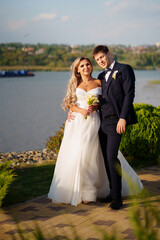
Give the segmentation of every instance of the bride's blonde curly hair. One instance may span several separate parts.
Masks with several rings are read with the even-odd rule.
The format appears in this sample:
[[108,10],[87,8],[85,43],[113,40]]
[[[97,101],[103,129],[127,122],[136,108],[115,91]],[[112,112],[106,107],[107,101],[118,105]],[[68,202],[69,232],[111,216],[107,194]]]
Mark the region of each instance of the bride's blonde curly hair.
[[79,84],[81,80],[81,76],[79,72],[78,74],[78,67],[81,61],[84,60],[88,60],[92,67],[92,69],[91,73],[92,75],[93,68],[92,63],[90,59],[86,57],[78,57],[73,63],[71,66],[71,70],[72,74],[70,79],[69,80],[67,88],[67,93],[64,99],[63,98],[62,108],[65,110],[70,107],[71,104],[76,104],[77,99],[76,94],[76,89]]

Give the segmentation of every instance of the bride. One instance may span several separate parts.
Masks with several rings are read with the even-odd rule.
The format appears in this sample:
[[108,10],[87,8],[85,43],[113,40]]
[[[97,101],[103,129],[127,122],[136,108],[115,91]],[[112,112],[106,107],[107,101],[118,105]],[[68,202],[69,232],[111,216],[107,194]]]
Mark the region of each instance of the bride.
[[[101,81],[92,77],[92,73],[93,69],[91,61],[85,57],[78,57],[73,63],[71,67],[72,75],[69,81],[66,96],[63,102],[63,109],[70,109],[73,113],[75,118],[71,121],[67,120],[65,126],[64,134],[61,146],[59,152],[52,181],[48,195],[48,198],[52,199],[53,202],[58,203],[67,203],[76,206],[82,202],[95,202],[97,198],[105,198],[109,193],[109,185],[102,154],[99,141],[98,133],[100,125],[100,121],[98,109],[98,104],[87,105],[86,97],[89,95],[99,98],[102,94]],[[118,157],[123,171],[129,173],[129,176],[138,186],[134,193],[136,194],[142,190],[143,186],[134,170],[132,169],[119,150]],[[129,189],[128,182],[122,174],[122,196],[126,196],[130,194]]]

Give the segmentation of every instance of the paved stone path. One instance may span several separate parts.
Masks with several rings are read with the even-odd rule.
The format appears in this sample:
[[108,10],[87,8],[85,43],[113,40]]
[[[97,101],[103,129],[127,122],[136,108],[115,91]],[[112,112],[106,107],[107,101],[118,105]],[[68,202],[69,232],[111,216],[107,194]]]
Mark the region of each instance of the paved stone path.
[[[20,228],[24,230],[27,235],[26,239],[33,239],[33,232],[38,225],[43,232],[45,240],[56,239],[76,239],[76,233],[80,238],[82,240],[98,240],[103,239],[103,229],[108,234],[116,233],[119,239],[127,239],[132,240],[136,239],[133,232],[129,217],[128,211],[130,208],[129,204],[133,201],[130,199],[124,199],[124,205],[122,209],[115,211],[108,208],[108,204],[99,203],[81,204],[77,207],[63,204],[54,204],[45,196],[40,197],[24,203],[11,206],[7,208],[2,208],[0,211],[0,240],[8,240],[13,239],[13,235],[16,239],[16,240],[21,239],[18,233],[16,221],[17,220]],[[160,165],[146,168],[136,171],[145,187],[149,190],[151,194],[150,198],[155,207],[156,207],[160,210],[160,202],[156,199],[160,198]],[[160,226],[155,226],[159,233],[160,233]]]

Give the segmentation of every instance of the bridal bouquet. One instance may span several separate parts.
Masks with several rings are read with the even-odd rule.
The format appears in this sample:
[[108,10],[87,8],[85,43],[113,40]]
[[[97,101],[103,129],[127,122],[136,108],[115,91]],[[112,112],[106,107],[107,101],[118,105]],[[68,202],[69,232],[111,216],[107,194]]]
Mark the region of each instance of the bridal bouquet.
[[[94,104],[100,103],[99,102],[99,101],[96,95],[87,94],[85,98],[86,98],[87,105],[90,106]],[[87,119],[87,117],[84,117],[84,119]],[[88,108],[89,110],[89,107]]]

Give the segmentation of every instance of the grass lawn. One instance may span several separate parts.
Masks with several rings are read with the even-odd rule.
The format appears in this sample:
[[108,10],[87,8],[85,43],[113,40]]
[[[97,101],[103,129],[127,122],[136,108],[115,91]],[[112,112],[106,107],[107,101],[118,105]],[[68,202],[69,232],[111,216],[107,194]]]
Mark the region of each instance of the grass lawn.
[[151,80],[153,81],[149,81],[149,84],[160,84],[160,80]]
[[14,172],[17,176],[16,175],[15,179],[11,185],[9,187],[8,192],[3,201],[2,207],[5,207],[14,204],[27,201],[32,199],[36,197],[44,195],[48,193],[52,178],[53,177],[54,165],[53,163],[46,163],[42,165],[40,165],[28,166],[23,168],[17,169],[16,168]]
[[[8,191],[5,197],[2,202],[2,207],[6,207],[15,204],[24,202],[46,194],[49,192],[49,188],[52,180],[55,164],[54,162],[48,162],[50,163],[45,163],[42,165],[31,165],[24,167],[18,168],[14,170],[14,174],[16,175],[14,180],[9,187]],[[133,168],[136,169],[148,166],[152,166],[154,162],[146,164],[145,162],[137,161],[130,163],[129,158],[128,161]]]

